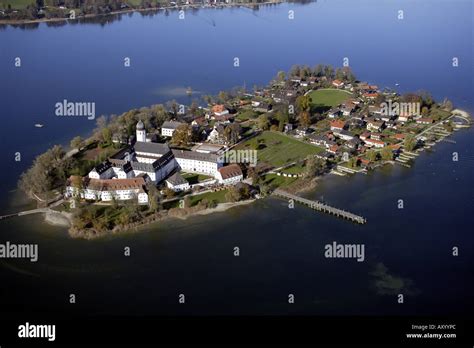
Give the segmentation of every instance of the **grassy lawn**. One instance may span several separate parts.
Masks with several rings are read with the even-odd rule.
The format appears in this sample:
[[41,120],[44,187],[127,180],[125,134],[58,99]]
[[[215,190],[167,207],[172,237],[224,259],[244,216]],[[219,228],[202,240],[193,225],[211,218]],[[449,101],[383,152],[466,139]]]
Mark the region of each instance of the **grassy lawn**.
[[191,206],[193,206],[197,204],[205,198],[208,202],[215,201],[218,203],[223,203],[227,202],[225,197],[227,192],[227,190],[222,190],[220,191],[213,192],[209,192],[199,195],[191,196],[190,198]]
[[212,179],[212,177],[200,174],[190,173],[183,173],[182,176],[185,179],[192,185],[209,179]]
[[246,149],[257,150],[257,157],[259,162],[264,162],[275,167],[279,167],[292,162],[304,159],[306,156],[323,152],[323,149],[297,140],[285,135],[274,132],[266,131],[261,134],[241,144],[237,148],[238,150],[242,150]]
[[303,163],[300,163],[296,164],[281,171],[284,173],[291,174],[298,174],[303,172],[304,170]]
[[237,115],[236,118],[237,119],[243,122],[244,121],[246,121],[250,119],[256,119],[259,115],[260,114],[252,110],[245,110]]
[[23,9],[27,7],[29,5],[35,5],[36,1],[34,0],[0,0],[0,8],[7,8],[8,6],[8,4],[10,4],[12,9]]
[[264,183],[268,185],[270,185],[274,187],[284,187],[288,186],[298,180],[298,178],[292,178],[281,176],[279,176],[275,174],[268,174],[264,176]]
[[333,107],[337,106],[352,96],[352,94],[348,92],[343,90],[331,89],[322,89],[310,92],[309,95],[311,97],[314,111],[321,113],[326,111]]

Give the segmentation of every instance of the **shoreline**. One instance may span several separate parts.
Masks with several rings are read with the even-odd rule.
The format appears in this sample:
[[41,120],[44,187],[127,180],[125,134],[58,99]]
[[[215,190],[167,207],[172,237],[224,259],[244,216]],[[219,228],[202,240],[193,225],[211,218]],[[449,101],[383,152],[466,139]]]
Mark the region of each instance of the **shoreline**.
[[79,230],[75,230],[72,226],[72,222],[73,214],[71,213],[56,211],[51,211],[44,213],[44,223],[55,226],[68,227],[68,233],[71,238],[76,239],[87,239],[89,240],[108,236],[134,232],[138,232],[143,228],[155,223],[165,221],[174,218],[184,220],[197,216],[204,216],[227,211],[235,207],[240,206],[248,205],[256,201],[258,199],[249,199],[244,201],[220,203],[216,207],[190,211],[179,208],[175,208],[158,212],[154,216],[150,216],[136,223],[126,226],[116,226],[112,229],[98,233],[93,229]]
[[116,11],[104,14],[89,14],[83,15],[74,19],[66,18],[46,18],[36,19],[6,20],[0,19],[0,25],[13,25],[11,26],[34,24],[61,22],[65,22],[69,23],[69,21],[79,22],[80,20],[127,14],[138,12],[138,13],[145,12],[154,12],[172,10],[184,11],[187,9],[219,9],[239,7],[243,7],[252,9],[262,5],[277,5],[286,2],[281,0],[277,0],[275,1],[268,1],[260,3],[238,3],[220,4],[217,6],[210,6],[189,4],[182,6],[173,6],[155,7],[143,9],[138,8],[136,9],[131,9]]

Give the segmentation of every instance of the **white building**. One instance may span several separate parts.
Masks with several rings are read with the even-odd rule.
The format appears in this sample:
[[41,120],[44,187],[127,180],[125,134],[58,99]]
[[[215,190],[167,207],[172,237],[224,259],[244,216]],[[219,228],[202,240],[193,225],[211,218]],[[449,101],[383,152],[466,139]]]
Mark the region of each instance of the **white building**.
[[66,188],[66,197],[74,197],[78,196],[84,199],[93,200],[99,200],[107,202],[113,199],[120,200],[126,200],[137,199],[139,204],[144,204],[148,203],[148,195],[145,189],[145,181],[143,177],[139,177],[130,179],[92,179],[87,177],[83,178],[75,176],[71,176],[68,181]]
[[216,178],[220,184],[227,185],[233,185],[243,180],[243,175],[240,167],[236,164],[230,164],[230,165],[223,167],[219,168],[216,174]]
[[162,126],[161,129],[161,135],[163,136],[172,137],[173,134],[176,129],[180,126],[184,124],[184,123],[179,122],[175,121],[165,121]]
[[136,128],[136,141],[139,142],[146,142],[146,131],[143,123],[141,120],[137,123]]
[[158,184],[167,177],[176,169],[178,165],[170,149],[167,144],[156,143],[147,141],[147,134],[142,121],[139,121],[136,128],[136,136],[137,140],[133,147],[129,147],[119,151],[104,162],[95,167],[88,175],[90,179],[110,179],[114,178],[123,179],[128,179],[136,177],[140,175],[145,175]]
[[166,182],[166,186],[176,192],[178,192],[185,191],[190,189],[190,185],[188,181],[183,178],[177,171],[176,173],[169,177],[165,182]]
[[191,151],[177,150],[172,150],[175,158],[178,164],[183,171],[207,175],[214,177],[219,169],[222,165],[223,161],[221,157],[215,154],[207,153],[203,153]]

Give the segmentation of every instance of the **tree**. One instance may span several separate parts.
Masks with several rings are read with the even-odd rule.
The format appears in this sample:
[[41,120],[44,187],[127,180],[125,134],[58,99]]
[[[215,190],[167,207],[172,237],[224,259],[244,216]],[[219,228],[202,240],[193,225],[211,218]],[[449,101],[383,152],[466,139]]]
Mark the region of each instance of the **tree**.
[[108,144],[110,144],[112,139],[112,136],[111,131],[109,127],[104,127],[101,132],[103,143]]
[[276,80],[277,82],[281,82],[285,81],[286,75],[284,71],[279,71],[277,74]]
[[299,65],[293,65],[290,70],[290,76],[293,77],[298,77],[300,76],[301,68]]
[[325,172],[326,168],[326,161],[320,158],[316,158],[315,156],[309,155],[310,156],[306,157],[305,163],[306,169],[303,175],[307,178],[313,178],[317,176],[321,175]]
[[410,134],[406,136],[404,142],[404,146],[405,150],[410,151],[414,150],[416,148],[417,142],[417,141],[414,135]]
[[209,105],[211,105],[213,102],[213,97],[210,95],[205,95],[201,98]]
[[159,209],[160,201],[159,203],[160,196],[159,192],[156,186],[152,183],[150,183],[147,187],[148,191],[149,203],[150,210],[153,212],[157,212]]
[[303,95],[305,96],[299,96],[296,100],[296,105],[299,111],[301,112],[305,111],[309,112],[311,109],[312,102],[312,98],[308,95]]
[[309,127],[310,124],[311,126],[311,120],[309,112],[305,111],[304,111],[300,114],[299,123],[304,127]]
[[107,126],[107,118],[103,115],[98,118],[97,117],[96,123],[97,129],[100,131]]
[[356,167],[358,163],[358,159],[355,157],[351,157],[348,162],[348,166],[351,168],[355,168]]
[[218,98],[219,102],[223,104],[227,102],[230,98],[230,95],[225,91],[220,91],[218,94]]
[[317,77],[319,77],[323,76],[324,72],[324,68],[322,64],[319,64],[315,66],[313,70],[313,74]]
[[324,68],[324,77],[325,75],[328,79],[332,79],[334,76],[334,68],[330,65],[326,65]]
[[191,143],[193,139],[192,132],[192,127],[188,124],[183,124],[178,127],[173,133],[171,141],[174,145],[183,146],[187,146]]
[[367,152],[367,159],[368,157],[369,161],[374,162],[376,161],[378,157],[378,153],[376,151],[372,150],[371,150]]
[[390,147],[386,146],[381,151],[381,155],[382,159],[387,161],[392,160],[393,160],[393,151]]
[[278,125],[278,129],[281,133],[284,129],[285,124],[289,123],[289,116],[287,111],[286,110],[284,111],[279,111],[276,116],[276,120],[277,119],[279,123]]
[[263,130],[268,130],[270,126],[270,122],[268,116],[264,114],[260,116],[259,117],[257,123],[259,128]]
[[238,142],[241,130],[241,128],[240,124],[236,123],[232,123],[225,128],[224,133],[226,140],[230,145],[232,145]]
[[236,202],[240,200],[241,199],[241,195],[239,190],[234,186],[233,186],[229,188],[228,191],[225,196],[226,200],[230,202]]

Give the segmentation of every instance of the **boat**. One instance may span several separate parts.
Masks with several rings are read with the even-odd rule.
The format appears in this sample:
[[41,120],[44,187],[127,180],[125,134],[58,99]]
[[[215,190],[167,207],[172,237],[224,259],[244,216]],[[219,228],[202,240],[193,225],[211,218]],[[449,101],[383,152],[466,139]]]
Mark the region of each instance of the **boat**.
[[38,123],[34,125],[35,127],[40,128],[45,127],[43,126],[45,125],[41,124]]

